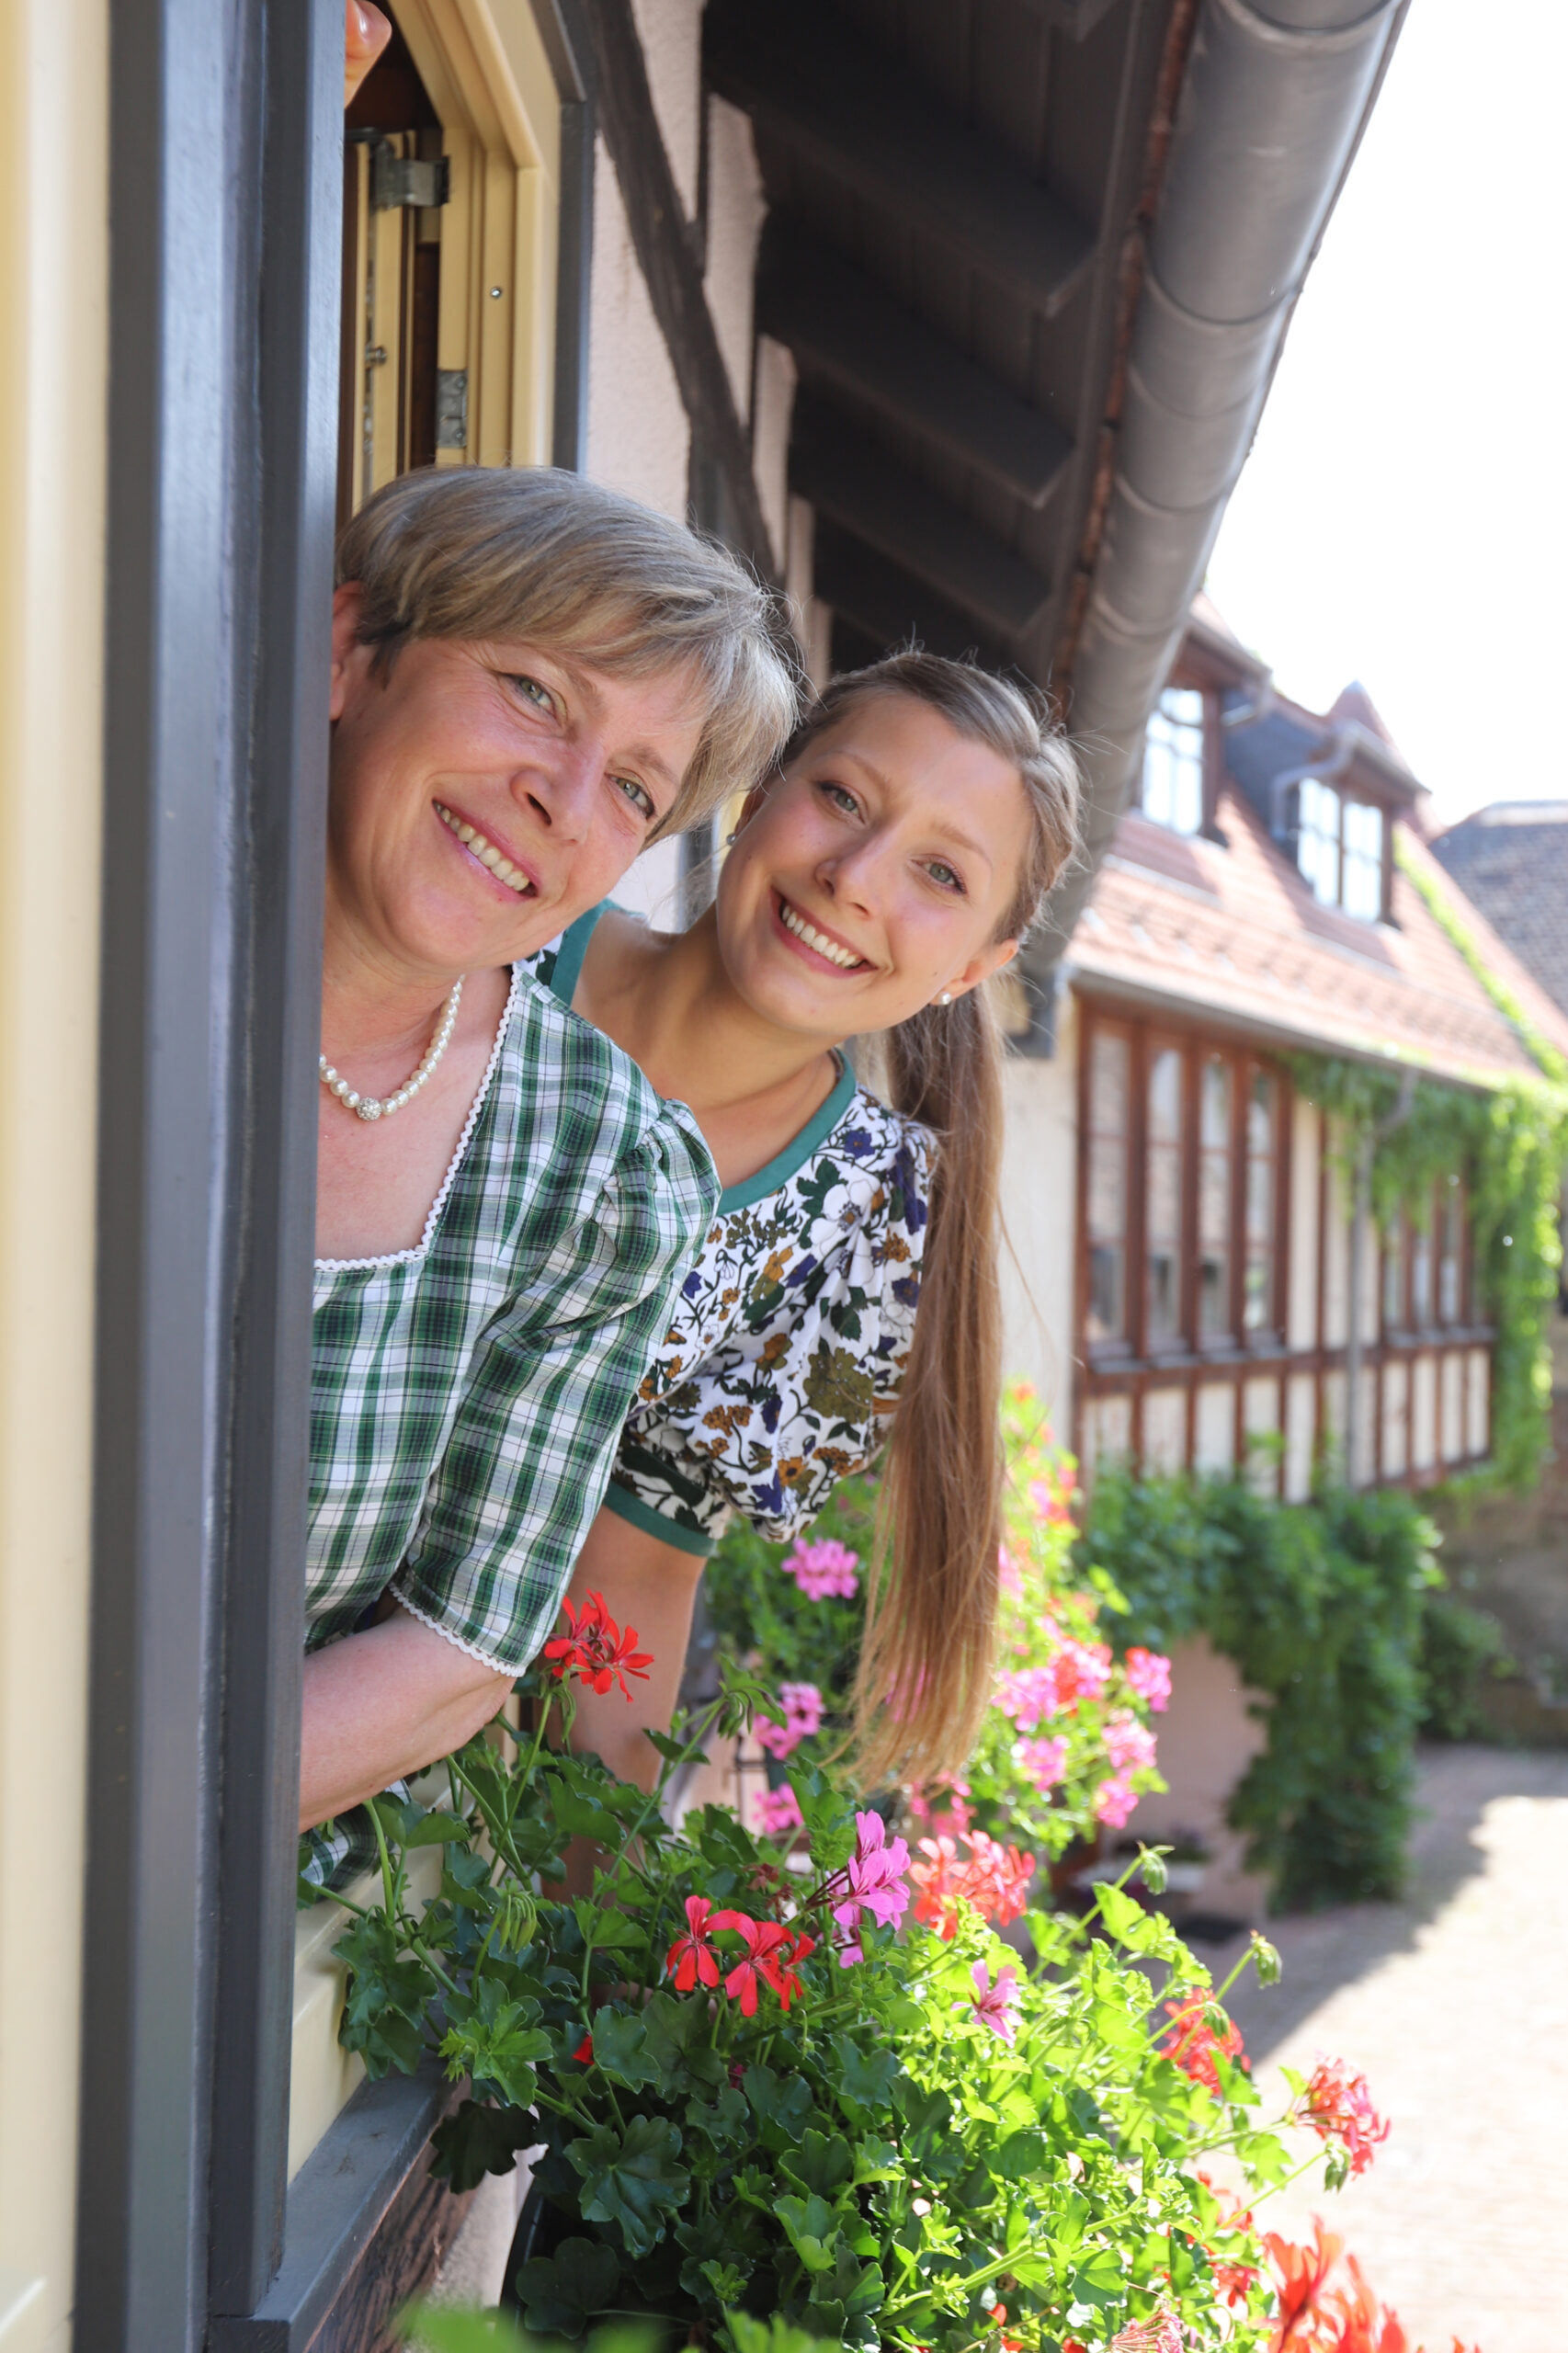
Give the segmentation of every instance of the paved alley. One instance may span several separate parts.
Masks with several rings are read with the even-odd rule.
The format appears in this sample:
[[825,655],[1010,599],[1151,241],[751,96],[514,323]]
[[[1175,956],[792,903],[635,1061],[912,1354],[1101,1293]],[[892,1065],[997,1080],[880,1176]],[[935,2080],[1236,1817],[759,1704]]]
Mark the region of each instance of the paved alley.
[[[1449,2353],[1453,2336],[1486,2353],[1566,2353],[1568,2332],[1568,1753],[1458,1747],[1425,1751],[1409,1895],[1400,1905],[1369,1904],[1271,1924],[1286,1969],[1278,1988],[1238,1987],[1232,2006],[1269,2107],[1284,2097],[1279,2063],[1308,2072],[1321,2056],[1341,2055],[1367,2074],[1379,2109],[1394,2126],[1369,2170],[1335,2197],[1306,2180],[1261,2207],[1259,2221],[1305,2237],[1314,2211],[1345,2237],[1373,2284],[1427,2353]],[[1218,1981],[1235,1954],[1210,1953]]]

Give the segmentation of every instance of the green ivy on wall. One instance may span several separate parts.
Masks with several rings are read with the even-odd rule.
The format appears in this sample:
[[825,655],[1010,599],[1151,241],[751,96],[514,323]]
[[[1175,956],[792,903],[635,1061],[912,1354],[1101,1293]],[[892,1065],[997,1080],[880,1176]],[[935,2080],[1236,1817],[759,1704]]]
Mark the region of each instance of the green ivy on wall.
[[1398,1211],[1423,1225],[1429,1214],[1437,1179],[1460,1173],[1467,1181],[1473,1233],[1479,1309],[1494,1328],[1492,1476],[1505,1486],[1527,1486],[1535,1476],[1547,1433],[1551,1390],[1549,1333],[1562,1256],[1557,1207],[1568,1150],[1568,1085],[1521,1074],[1483,1092],[1369,1064],[1298,1052],[1287,1058],[1298,1090],[1339,1125],[1341,1164],[1354,1163],[1361,1139],[1372,1138],[1371,1208],[1378,1223],[1385,1228]]

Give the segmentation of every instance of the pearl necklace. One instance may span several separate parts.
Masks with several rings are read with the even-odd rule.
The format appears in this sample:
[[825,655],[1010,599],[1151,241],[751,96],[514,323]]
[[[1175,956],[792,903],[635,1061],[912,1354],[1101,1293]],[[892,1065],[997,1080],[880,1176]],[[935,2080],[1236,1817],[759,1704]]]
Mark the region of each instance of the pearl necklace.
[[419,1065],[398,1090],[384,1099],[358,1094],[322,1054],[318,1060],[321,1083],[362,1121],[374,1122],[399,1110],[426,1085],[444,1055],[454,1029],[464,983],[460,977],[446,1002],[437,1030]]

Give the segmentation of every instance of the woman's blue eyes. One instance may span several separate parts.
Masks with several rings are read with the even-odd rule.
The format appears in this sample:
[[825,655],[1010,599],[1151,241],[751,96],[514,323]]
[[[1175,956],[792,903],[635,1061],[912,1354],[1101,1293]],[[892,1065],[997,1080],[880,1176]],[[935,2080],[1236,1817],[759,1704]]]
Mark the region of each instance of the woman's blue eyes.
[[[926,861],[926,870],[942,890],[962,893],[965,888],[961,876],[944,860]],[[818,789],[838,807],[854,814],[861,813],[860,803],[853,792],[832,779],[824,779]]]
[[[549,714],[555,714],[557,708],[555,697],[549,688],[537,680],[522,674],[509,674],[508,682],[522,699],[530,702],[535,709]],[[653,798],[636,779],[620,777],[613,779],[617,788],[645,821],[651,820],[656,813]]]

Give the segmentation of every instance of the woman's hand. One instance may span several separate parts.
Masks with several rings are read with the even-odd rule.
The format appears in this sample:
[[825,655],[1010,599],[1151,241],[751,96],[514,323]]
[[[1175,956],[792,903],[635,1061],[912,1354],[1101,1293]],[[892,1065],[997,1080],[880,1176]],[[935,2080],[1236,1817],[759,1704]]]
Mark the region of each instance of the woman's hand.
[[306,1658],[304,1671],[300,1824],[301,1832],[345,1811],[458,1749],[496,1714],[513,1687],[514,1676],[473,1657],[396,1607],[386,1619]]
[[347,0],[345,87],[345,108],[352,102],[358,89],[392,38],[392,27],[387,17],[369,0]]

